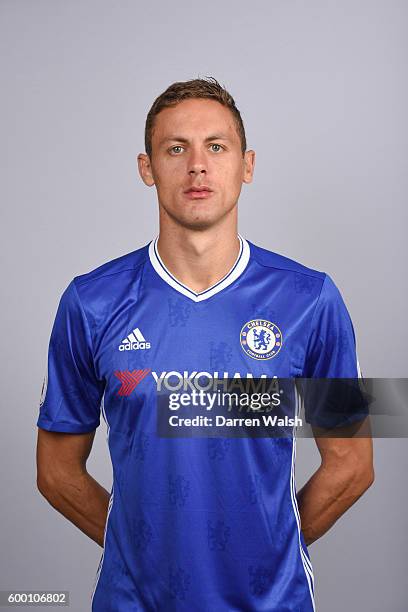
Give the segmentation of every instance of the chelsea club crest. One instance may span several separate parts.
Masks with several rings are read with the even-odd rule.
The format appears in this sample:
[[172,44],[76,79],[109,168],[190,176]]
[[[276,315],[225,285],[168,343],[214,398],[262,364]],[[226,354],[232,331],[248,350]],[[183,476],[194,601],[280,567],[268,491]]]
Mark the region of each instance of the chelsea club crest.
[[277,325],[269,321],[260,319],[248,321],[242,328],[240,334],[240,341],[242,349],[252,358],[259,360],[265,360],[275,357],[282,347],[282,334]]

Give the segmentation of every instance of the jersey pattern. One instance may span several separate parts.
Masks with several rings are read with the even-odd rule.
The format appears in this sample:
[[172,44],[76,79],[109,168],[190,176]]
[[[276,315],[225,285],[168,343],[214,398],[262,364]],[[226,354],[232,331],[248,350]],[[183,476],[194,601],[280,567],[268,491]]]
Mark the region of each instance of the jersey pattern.
[[[232,269],[219,283],[198,295],[178,281],[164,265],[157,250],[157,238],[147,245],[73,279],[61,297],[49,343],[47,377],[37,425],[44,430],[71,433],[91,432],[99,426],[101,414],[106,423],[113,478],[103,550],[90,605],[94,612],[308,612],[315,609],[313,568],[301,529],[295,486],[296,438],[166,438],[156,435],[156,393],[163,380],[179,381],[203,372],[212,376],[357,377],[359,373],[353,325],[341,295],[330,276],[255,245],[239,236],[240,253]],[[274,327],[255,327],[251,347],[242,343],[242,332],[250,321],[270,323]],[[272,329],[276,348],[268,349]]]

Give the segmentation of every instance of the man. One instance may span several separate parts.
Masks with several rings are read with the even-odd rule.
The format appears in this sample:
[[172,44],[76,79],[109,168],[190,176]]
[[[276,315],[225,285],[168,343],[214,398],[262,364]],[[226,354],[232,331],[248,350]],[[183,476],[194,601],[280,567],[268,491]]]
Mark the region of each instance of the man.
[[[47,383],[44,387],[38,424],[38,488],[51,504],[103,548],[91,606],[97,612],[164,611],[307,611],[315,609],[313,573],[307,546],[324,534],[373,482],[372,448],[370,438],[316,438],[323,463],[297,496],[294,479],[295,442],[293,437],[166,437],[157,434],[157,391],[183,388],[183,377],[190,383],[198,373],[216,378],[231,377],[326,378],[359,376],[353,325],[338,290],[329,276],[250,243],[237,232],[237,203],[243,183],[252,182],[255,152],[246,148],[244,125],[231,95],[210,77],[172,84],[154,103],[147,117],[145,136],[146,153],[138,155],[139,172],[145,184],[156,187],[159,205],[160,229],[158,240],[72,280],[61,299],[50,340]],[[106,420],[114,477],[111,495],[88,474],[86,465],[101,412]]]

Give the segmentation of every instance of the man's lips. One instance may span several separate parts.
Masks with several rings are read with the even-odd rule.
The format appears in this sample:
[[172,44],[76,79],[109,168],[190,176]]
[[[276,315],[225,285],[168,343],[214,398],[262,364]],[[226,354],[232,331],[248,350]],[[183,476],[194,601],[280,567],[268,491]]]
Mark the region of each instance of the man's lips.
[[213,192],[212,191],[208,186],[202,186],[204,185],[200,186],[193,186],[184,191],[184,193],[188,198],[193,199],[203,199],[207,198],[211,196]]

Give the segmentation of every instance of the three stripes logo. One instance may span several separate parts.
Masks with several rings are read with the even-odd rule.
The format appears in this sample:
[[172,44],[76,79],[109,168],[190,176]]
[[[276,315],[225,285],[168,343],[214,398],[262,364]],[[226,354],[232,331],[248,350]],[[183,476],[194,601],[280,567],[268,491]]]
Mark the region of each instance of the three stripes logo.
[[150,349],[151,345],[150,342],[147,342],[144,337],[139,328],[137,327],[125,338],[119,346],[119,351],[124,351],[144,349]]
[[121,386],[117,394],[122,397],[126,397],[130,395],[134,390],[139,383],[145,378],[150,371],[150,369],[144,369],[142,370],[138,370],[128,371],[130,370],[120,371],[116,370],[114,374],[119,380],[121,382]]

